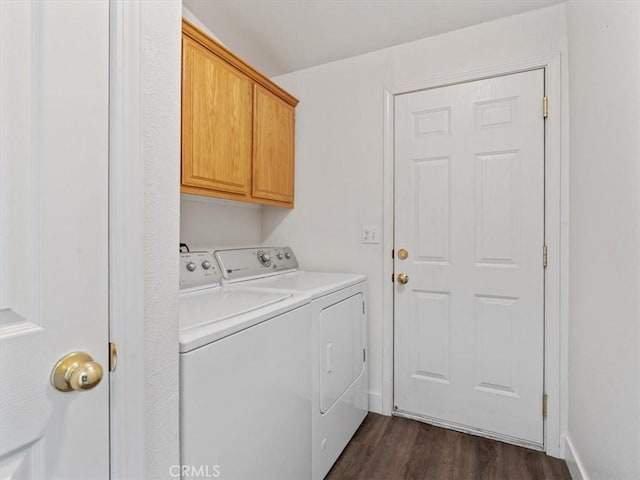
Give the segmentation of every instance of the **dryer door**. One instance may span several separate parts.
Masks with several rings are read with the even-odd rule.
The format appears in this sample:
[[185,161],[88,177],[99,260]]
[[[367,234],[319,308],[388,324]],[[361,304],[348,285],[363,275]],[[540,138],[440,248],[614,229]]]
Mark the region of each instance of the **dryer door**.
[[358,293],[322,310],[319,317],[320,355],[320,407],[321,413],[326,413],[364,372],[364,323],[363,304],[364,298],[362,293]]

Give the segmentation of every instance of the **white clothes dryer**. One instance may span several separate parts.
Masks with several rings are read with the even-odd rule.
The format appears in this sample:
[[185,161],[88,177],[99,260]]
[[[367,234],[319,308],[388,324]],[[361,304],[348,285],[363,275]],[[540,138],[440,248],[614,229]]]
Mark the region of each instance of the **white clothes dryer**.
[[312,479],[319,480],[325,477],[368,413],[367,322],[367,278],[362,274],[310,272],[299,270],[298,262],[292,250],[288,247],[276,248],[261,248],[215,250],[215,256],[223,274],[223,283],[261,288],[266,292],[283,292],[308,295],[311,299],[312,335],[311,375],[312,383]]
[[281,479],[299,480],[311,477],[311,381],[309,373],[311,366],[311,314],[308,296],[240,287],[220,287],[220,274],[211,252],[198,251],[181,254],[181,291],[179,299],[180,323],[180,438],[182,467],[190,477],[195,472],[207,476],[244,480]]

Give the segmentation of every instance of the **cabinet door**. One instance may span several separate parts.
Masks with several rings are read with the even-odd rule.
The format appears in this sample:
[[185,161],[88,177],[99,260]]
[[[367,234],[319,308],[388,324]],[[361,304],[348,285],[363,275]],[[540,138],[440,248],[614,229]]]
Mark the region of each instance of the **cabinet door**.
[[251,157],[252,151],[252,83],[248,77],[190,38],[183,35],[182,134],[182,184],[186,186],[197,187],[244,195],[249,195]]
[[293,206],[294,191],[294,133],[295,109],[262,87],[255,85],[254,90],[253,177],[252,193],[253,197],[281,202]]

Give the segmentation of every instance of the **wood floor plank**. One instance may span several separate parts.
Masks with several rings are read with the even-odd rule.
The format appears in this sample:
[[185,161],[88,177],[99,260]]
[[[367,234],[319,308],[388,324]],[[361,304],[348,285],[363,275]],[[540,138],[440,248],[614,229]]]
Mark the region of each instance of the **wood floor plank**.
[[387,417],[370,413],[326,478],[330,480],[521,480],[572,480],[563,460],[550,457],[540,452],[488,439],[441,428],[399,417]]
[[435,478],[448,479],[453,478],[455,458],[451,453],[451,449],[444,447],[455,441],[447,430],[423,424],[419,431],[414,445],[411,452],[411,460],[407,465],[405,472],[405,478],[413,480],[419,480],[425,478]]
[[358,479],[362,472],[362,465],[368,465],[376,451],[380,440],[384,433],[387,425],[392,417],[385,417],[378,415],[369,415],[365,420],[350,442],[345,449],[340,458],[342,460],[336,463],[328,475],[326,479]]
[[411,458],[411,449],[417,436],[420,425],[411,420],[399,418],[391,418],[379,443],[376,452],[371,461],[363,472],[364,474],[363,478],[369,480],[387,480],[391,478],[403,478],[405,469],[407,464]]

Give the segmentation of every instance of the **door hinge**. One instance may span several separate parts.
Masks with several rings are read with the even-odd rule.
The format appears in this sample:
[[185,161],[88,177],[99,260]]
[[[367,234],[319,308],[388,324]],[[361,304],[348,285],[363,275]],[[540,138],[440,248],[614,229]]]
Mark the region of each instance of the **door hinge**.
[[396,250],[392,249],[391,256],[392,259],[394,259],[395,251]]
[[546,243],[543,247],[543,267],[546,268],[548,263],[548,249]]
[[545,95],[543,98],[543,117],[545,120],[548,116],[548,99]]
[[365,313],[365,303],[363,300],[362,305],[362,312],[364,316]]
[[117,365],[117,348],[115,344],[116,343],[110,342],[109,345],[109,371],[113,373],[116,369]]
[[395,280],[395,278],[394,273],[392,273],[391,278],[392,284]]
[[363,349],[363,363],[366,363],[366,349]]
[[543,417],[547,417],[547,394],[543,394],[542,401],[542,411]]

